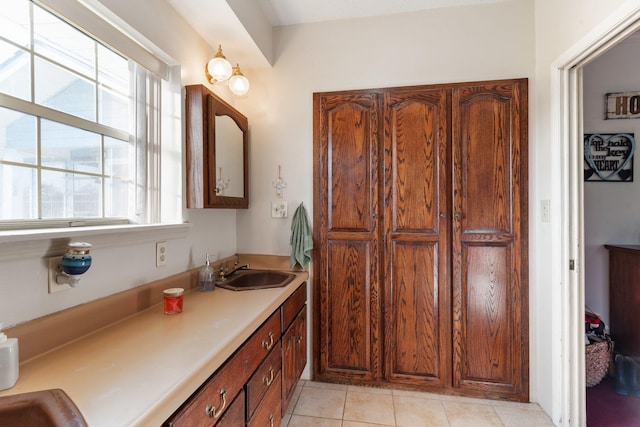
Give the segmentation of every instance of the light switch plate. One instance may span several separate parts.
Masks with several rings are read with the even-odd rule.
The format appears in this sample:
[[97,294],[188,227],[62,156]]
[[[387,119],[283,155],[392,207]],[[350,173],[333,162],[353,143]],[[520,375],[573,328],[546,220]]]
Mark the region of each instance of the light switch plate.
[[287,203],[286,201],[272,201],[271,206],[272,206],[271,211],[271,217],[274,218],[288,218]]

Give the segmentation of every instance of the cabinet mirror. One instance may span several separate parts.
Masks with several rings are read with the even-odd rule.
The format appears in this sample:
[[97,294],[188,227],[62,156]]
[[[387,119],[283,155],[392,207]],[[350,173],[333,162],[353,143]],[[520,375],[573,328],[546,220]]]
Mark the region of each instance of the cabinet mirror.
[[202,85],[186,86],[187,148],[187,208],[248,208],[248,119],[223,100]]

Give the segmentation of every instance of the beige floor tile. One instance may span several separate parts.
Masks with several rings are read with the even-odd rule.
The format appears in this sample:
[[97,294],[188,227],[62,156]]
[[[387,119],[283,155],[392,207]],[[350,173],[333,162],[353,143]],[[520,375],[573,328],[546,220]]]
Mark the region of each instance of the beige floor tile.
[[382,394],[358,392],[348,392],[345,405],[343,420],[383,424],[395,425],[395,419],[393,405],[393,396],[389,394],[388,395]]
[[347,390],[349,391],[347,392],[362,392],[376,394],[382,394],[391,395],[393,390],[386,388],[372,387],[362,386],[349,385]]
[[506,427],[553,427],[554,425],[549,416],[541,410],[531,409],[523,409],[514,407],[498,406],[494,406],[495,411]]
[[465,403],[492,406],[493,403],[498,401],[471,397],[458,396],[452,395],[446,395],[442,394],[439,400],[452,402],[457,403]]
[[407,396],[394,396],[394,404],[396,421],[396,425],[402,427],[449,427],[449,423],[441,401],[434,399],[429,399]]
[[281,427],[287,427],[291,418],[291,414],[287,413],[283,416],[283,417],[281,421]]
[[347,390],[348,385],[342,384],[338,384],[321,382],[311,381],[306,381],[304,387],[315,388],[329,389],[342,390]]
[[524,409],[531,410],[543,411],[541,407],[537,403],[519,402],[506,401],[496,400],[487,400],[492,406],[497,407],[499,406],[504,407]]
[[394,389],[391,393],[395,396],[403,396],[421,398],[425,398],[437,400],[442,400],[445,398],[451,397],[446,395],[434,393],[409,390]]
[[343,421],[342,426],[343,427],[395,427],[391,425],[376,424],[359,422],[355,421]]
[[311,417],[295,415],[292,415],[287,427],[341,427],[341,420],[337,419],[331,419],[315,417]]
[[293,415],[301,415],[315,417],[342,419],[346,395],[346,390],[338,390],[322,388],[317,388],[305,386],[302,390],[293,411]]
[[446,400],[442,400],[442,404],[450,424],[453,427],[505,427],[491,405],[483,404],[460,402]]

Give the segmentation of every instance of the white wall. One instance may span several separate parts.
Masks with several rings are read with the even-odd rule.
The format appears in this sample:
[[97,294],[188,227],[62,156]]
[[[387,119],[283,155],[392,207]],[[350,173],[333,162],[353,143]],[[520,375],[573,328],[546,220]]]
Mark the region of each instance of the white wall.
[[274,36],[276,61],[272,70],[252,70],[252,105],[238,105],[249,117],[251,133],[251,209],[238,213],[238,250],[242,252],[289,254],[290,220],[270,218],[270,203],[276,196],[271,182],[276,178],[278,164],[282,165],[282,174],[288,185],[285,191],[285,199],[289,201],[290,216],[301,201],[312,216],[313,181],[312,134],[312,96],[314,92],[509,78],[531,77],[533,72],[533,10],[531,1],[519,1],[472,7],[449,8],[384,17],[282,27],[277,28]]
[[[602,245],[609,244],[640,244],[640,172],[635,168],[640,167],[634,155],[634,182],[617,183],[607,182],[584,182],[585,259],[585,301],[588,306],[601,315],[608,325],[609,319],[608,251]],[[604,98],[606,93],[640,90],[640,76],[638,72],[638,55],[640,51],[640,42],[623,42],[602,55],[584,68],[584,133],[633,133],[637,142],[640,137],[640,119],[628,119],[604,120]]]
[[[10,326],[144,284],[150,281],[168,276],[202,264],[206,253],[222,258],[236,253],[236,212],[232,210],[185,210],[184,200],[178,209],[183,211],[184,217],[191,225],[184,237],[176,237],[175,233],[128,233],[116,236],[74,235],[73,240],[85,240],[93,243],[93,265],[76,289],[48,295],[47,257],[61,254],[64,243],[70,238],[45,238],[31,241],[0,243],[0,322]],[[182,85],[204,82],[203,65],[213,54],[213,49],[204,42],[166,2],[151,0],[126,1],[118,0],[100,1],[182,66]],[[177,131],[177,141],[164,141],[168,145],[177,147],[164,162],[184,163],[182,131]],[[155,268],[155,242],[168,240],[168,263],[165,267]],[[177,185],[184,189],[184,171],[175,178],[165,174],[164,179],[178,179]]]

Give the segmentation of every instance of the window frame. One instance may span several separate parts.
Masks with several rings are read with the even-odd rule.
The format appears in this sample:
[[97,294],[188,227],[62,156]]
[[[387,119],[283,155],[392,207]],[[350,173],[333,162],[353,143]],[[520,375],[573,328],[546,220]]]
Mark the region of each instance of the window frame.
[[[0,106],[43,119],[55,121],[102,135],[101,140],[107,137],[123,140],[134,140],[136,164],[145,166],[136,178],[144,182],[142,191],[137,191],[135,213],[126,218],[97,217],[83,218],[8,220],[0,221],[0,230],[18,231],[36,228],[45,229],[112,225],[141,224],[161,224],[161,215],[162,209],[159,192],[161,172],[160,165],[162,128],[161,117],[168,112],[161,111],[164,107],[161,95],[165,87],[172,88],[170,95],[175,95],[175,81],[171,82],[170,77],[179,67],[171,66],[164,61],[167,57],[161,51],[157,56],[150,53],[148,49],[139,50],[150,43],[133,31],[140,39],[134,40],[122,30],[122,22],[114,26],[114,22],[120,19],[111,13],[107,13],[110,19],[105,18],[105,9],[99,2],[87,0],[85,5],[67,0],[30,0],[34,7],[41,7],[57,16],[95,41],[140,66],[150,65],[153,70],[148,72],[154,78],[141,82],[137,73],[132,76],[137,96],[153,98],[154,102],[151,106],[133,102],[133,116],[156,110],[156,115],[143,119],[146,129],[137,129],[133,134],[99,123],[99,99],[96,98],[96,122],[88,120],[29,101],[0,93]],[[27,50],[31,56],[31,70],[35,69],[34,59],[38,54],[31,42]],[[118,45],[131,51],[133,55],[114,47]],[[96,94],[101,90],[96,79]],[[30,18],[32,26],[34,13],[30,12]],[[42,170],[42,165],[38,164],[33,167]],[[31,83],[31,91],[36,84],[32,79]],[[101,175],[104,179],[106,171],[102,170]],[[106,199],[103,193],[101,206]],[[39,193],[39,205],[41,202],[41,191]],[[40,146],[40,135],[38,135],[38,146]],[[30,37],[33,42],[33,28]],[[175,111],[167,113],[175,116]],[[142,210],[140,203],[146,204]],[[144,144],[137,143],[144,139]],[[96,31],[88,31],[89,27]]]

